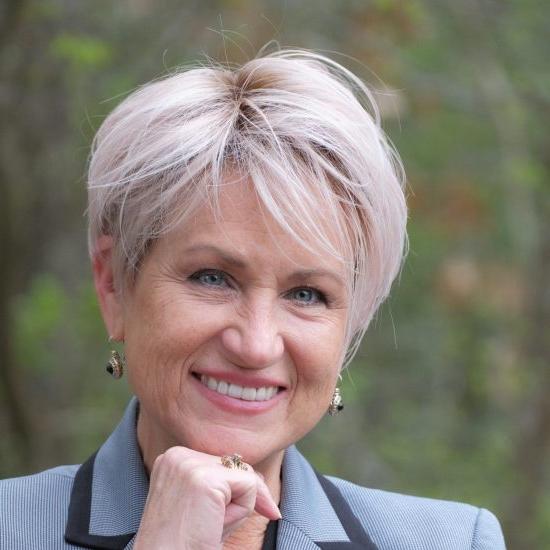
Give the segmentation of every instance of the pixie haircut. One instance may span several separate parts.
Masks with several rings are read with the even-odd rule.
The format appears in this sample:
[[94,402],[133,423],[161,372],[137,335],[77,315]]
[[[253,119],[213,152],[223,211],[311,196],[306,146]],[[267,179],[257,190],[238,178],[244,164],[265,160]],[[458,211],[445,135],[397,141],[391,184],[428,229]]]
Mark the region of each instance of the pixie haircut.
[[[349,301],[347,361],[351,357],[379,305],[385,299],[400,268],[406,244],[406,209],[403,172],[399,158],[382,130],[379,111],[370,90],[358,77],[333,60],[308,51],[284,50],[253,59],[238,68],[216,65],[182,70],[137,89],[112,111],[102,124],[93,142],[88,178],[89,249],[92,257],[98,253],[98,238],[105,234],[112,237],[115,280],[122,289],[132,284],[150,245],[174,226],[185,221],[199,207],[209,203],[216,212],[218,193],[229,170],[250,179],[261,204],[280,226],[301,243],[318,242],[320,252],[337,255],[347,264]],[[334,232],[341,237],[341,243],[334,243]]]

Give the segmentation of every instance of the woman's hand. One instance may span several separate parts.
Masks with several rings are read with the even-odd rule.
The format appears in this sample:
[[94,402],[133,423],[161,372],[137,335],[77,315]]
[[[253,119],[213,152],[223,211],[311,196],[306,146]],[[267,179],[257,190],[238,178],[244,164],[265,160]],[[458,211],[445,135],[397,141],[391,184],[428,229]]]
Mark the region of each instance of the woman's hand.
[[247,470],[229,469],[221,464],[220,458],[191,450],[184,447],[174,447],[157,457],[152,468],[149,492],[140,526],[134,544],[134,550],[166,550],[170,549],[205,550],[219,550],[225,538],[255,511],[269,519],[280,519],[279,510],[262,478],[249,465]]

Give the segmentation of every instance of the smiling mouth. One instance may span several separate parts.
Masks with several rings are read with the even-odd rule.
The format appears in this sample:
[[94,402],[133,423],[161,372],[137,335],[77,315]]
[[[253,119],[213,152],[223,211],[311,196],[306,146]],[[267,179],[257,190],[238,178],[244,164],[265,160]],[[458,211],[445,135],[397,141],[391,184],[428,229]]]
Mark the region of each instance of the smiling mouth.
[[196,376],[204,386],[222,395],[226,395],[233,398],[248,401],[254,401],[258,402],[263,401],[267,401],[277,394],[279,390],[279,386],[266,386],[257,388],[242,386],[213,378],[213,377],[202,374]]

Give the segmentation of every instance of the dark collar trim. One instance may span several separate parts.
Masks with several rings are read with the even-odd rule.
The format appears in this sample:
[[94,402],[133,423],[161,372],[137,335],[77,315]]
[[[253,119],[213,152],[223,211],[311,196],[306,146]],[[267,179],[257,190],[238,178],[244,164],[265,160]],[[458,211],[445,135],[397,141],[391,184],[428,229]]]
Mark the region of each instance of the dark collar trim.
[[[65,535],[66,542],[85,548],[97,550],[124,550],[136,533],[109,536],[89,534],[91,510],[93,474],[96,452],[77,471],[72,489]],[[337,487],[324,476],[316,472],[317,477],[345,531],[350,542],[336,541],[314,542],[322,550],[379,550],[366,532]],[[270,522],[264,543],[264,548],[270,548],[277,536],[277,522]]]
[[262,550],[276,550],[277,534],[278,533],[279,521],[271,520],[268,524],[265,532],[263,541]]
[[350,550],[354,549],[373,550],[378,550],[378,548],[366,532],[337,487],[326,477],[316,472],[317,477],[344,529],[349,538],[350,542],[314,542],[323,550]]
[[92,489],[94,463],[97,453],[93,454],[78,470],[75,477],[69,506],[65,537],[66,542],[86,548],[101,550],[123,550],[133,537],[135,533],[112,536],[93,535],[89,533],[89,529],[91,513]]

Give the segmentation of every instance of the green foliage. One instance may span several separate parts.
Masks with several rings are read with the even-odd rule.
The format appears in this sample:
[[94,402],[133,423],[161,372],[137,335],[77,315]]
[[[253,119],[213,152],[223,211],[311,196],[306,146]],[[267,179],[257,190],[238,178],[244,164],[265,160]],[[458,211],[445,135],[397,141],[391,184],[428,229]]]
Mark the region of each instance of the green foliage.
[[64,32],[55,37],[50,44],[50,51],[56,57],[73,65],[86,69],[98,69],[103,67],[109,63],[112,59],[112,51],[108,44],[101,40],[86,36],[70,34]]
[[50,275],[41,274],[32,282],[26,295],[20,297],[14,309],[14,316],[16,352],[18,362],[27,369],[45,372],[51,371],[56,361],[56,353],[51,350],[49,346],[50,341],[55,335],[64,319],[64,314],[67,308],[67,299],[63,285]]

